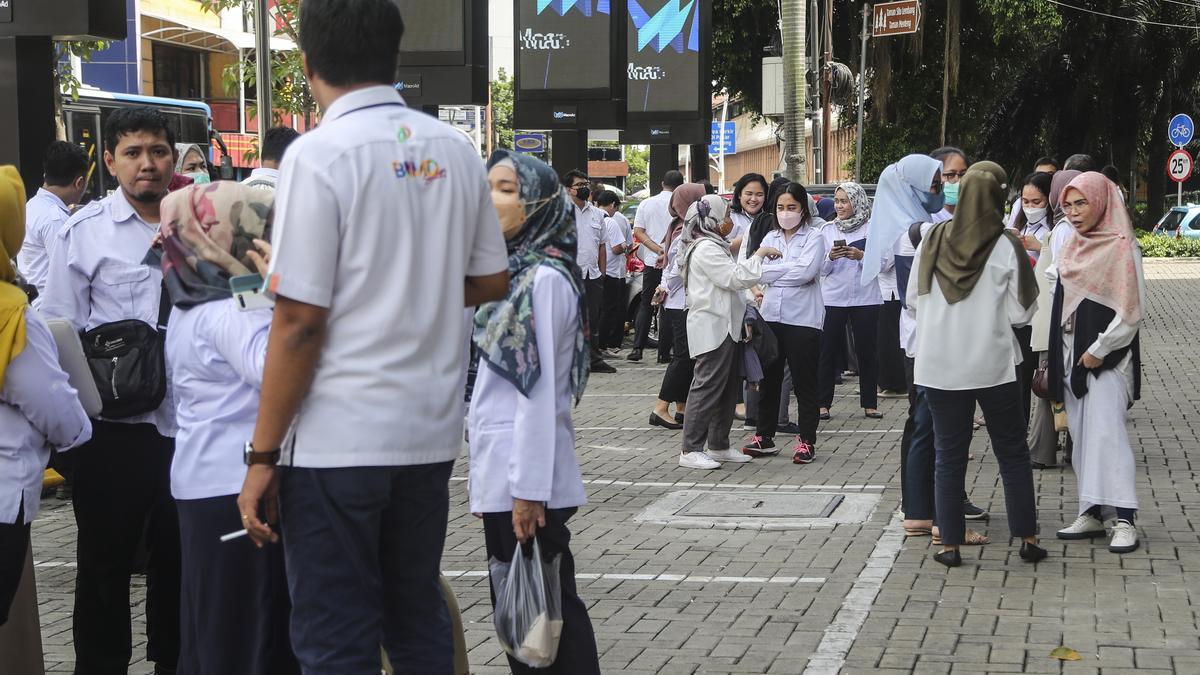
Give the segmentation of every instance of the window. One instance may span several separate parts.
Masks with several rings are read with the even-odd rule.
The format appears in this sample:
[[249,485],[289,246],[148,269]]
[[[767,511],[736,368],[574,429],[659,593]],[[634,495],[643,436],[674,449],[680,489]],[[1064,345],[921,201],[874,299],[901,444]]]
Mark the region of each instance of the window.
[[1168,231],[1173,232],[1178,228],[1186,213],[1185,211],[1172,209],[1160,222],[1159,229],[1163,231]]
[[205,89],[204,85],[206,56],[203,52],[176,47],[156,42],[153,46],[154,95],[189,100],[202,100],[205,96]]

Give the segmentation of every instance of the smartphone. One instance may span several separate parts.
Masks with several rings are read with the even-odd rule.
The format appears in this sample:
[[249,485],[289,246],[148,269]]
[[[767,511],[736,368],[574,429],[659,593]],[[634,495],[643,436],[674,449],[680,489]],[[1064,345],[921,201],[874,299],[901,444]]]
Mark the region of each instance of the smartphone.
[[836,248],[842,248],[846,247],[847,243],[845,239],[834,240],[833,247]]
[[264,281],[260,274],[250,274],[233,277],[229,280],[229,286],[239,310],[244,311],[263,308],[273,308],[274,302],[265,294]]

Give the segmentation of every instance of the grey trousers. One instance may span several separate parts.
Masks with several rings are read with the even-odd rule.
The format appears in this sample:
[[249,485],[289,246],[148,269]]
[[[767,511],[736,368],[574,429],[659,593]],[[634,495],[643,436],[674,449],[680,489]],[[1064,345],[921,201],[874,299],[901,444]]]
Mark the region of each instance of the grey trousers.
[[739,345],[727,336],[724,342],[716,349],[695,357],[694,373],[687,400],[687,411],[684,424],[682,452],[704,451],[706,447],[713,450],[727,450],[730,446],[730,434],[740,386],[738,359]]

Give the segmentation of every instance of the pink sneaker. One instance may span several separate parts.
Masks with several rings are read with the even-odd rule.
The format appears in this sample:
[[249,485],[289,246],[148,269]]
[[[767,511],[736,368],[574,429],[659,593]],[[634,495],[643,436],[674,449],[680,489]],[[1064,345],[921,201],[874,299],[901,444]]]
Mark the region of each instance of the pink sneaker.
[[812,462],[815,457],[815,448],[805,441],[798,439],[794,449],[793,464],[807,464]]
[[775,445],[772,439],[756,435],[752,437],[751,443],[742,448],[743,454],[754,458],[777,454],[779,450]]

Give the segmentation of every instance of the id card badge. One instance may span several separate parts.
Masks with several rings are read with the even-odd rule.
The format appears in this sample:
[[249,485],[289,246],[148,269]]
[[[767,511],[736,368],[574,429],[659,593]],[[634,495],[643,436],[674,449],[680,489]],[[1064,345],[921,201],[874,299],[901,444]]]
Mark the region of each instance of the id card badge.
[[240,311],[247,311],[265,308],[273,308],[274,304],[273,300],[266,295],[263,277],[259,274],[252,274],[233,277],[228,281],[235,303]]

